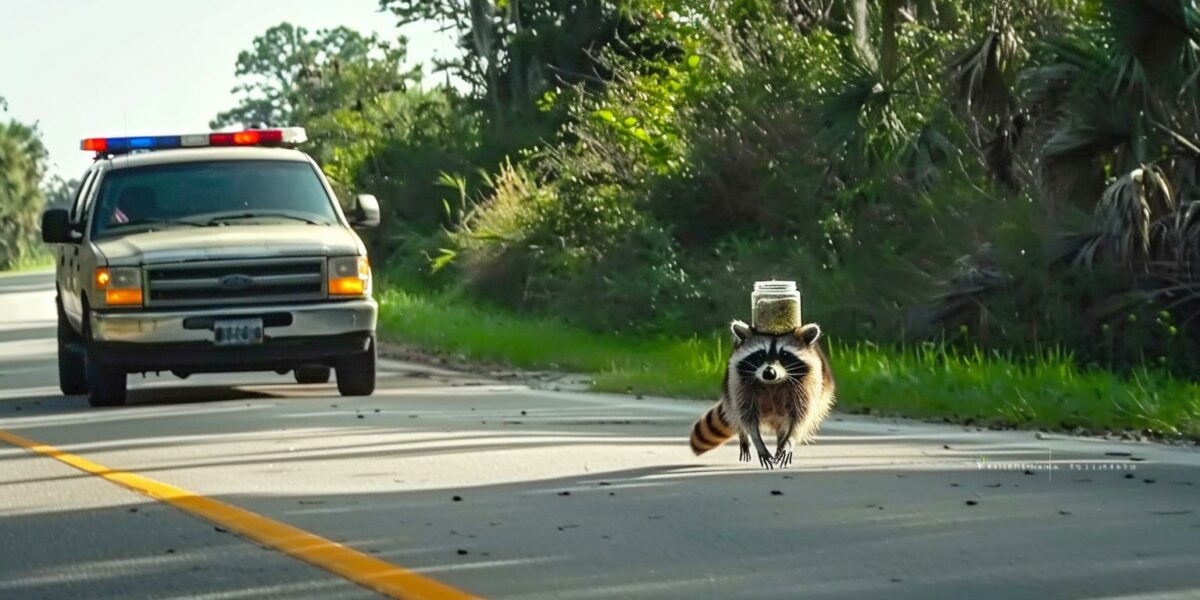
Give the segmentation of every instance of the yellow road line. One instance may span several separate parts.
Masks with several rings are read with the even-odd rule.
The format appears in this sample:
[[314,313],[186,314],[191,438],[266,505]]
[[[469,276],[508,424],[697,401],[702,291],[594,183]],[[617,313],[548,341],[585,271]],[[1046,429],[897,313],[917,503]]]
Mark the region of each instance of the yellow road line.
[[346,579],[392,598],[417,599],[468,599],[474,596],[306,531],[234,506],[167,484],[131,473],[114,470],[89,460],[5,431],[0,431],[0,440],[57,460],[70,466],[139,493],[164,502],[299,559],[332,572]]

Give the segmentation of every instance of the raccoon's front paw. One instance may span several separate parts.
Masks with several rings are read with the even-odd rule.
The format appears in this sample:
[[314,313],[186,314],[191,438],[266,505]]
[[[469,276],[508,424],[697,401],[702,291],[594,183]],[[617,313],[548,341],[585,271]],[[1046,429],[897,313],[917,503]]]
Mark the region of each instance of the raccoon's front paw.
[[793,456],[792,450],[785,448],[779,450],[774,458],[776,464],[780,466],[781,468],[789,466],[792,462]]
[[744,462],[750,462],[751,456],[749,446],[745,446],[740,448],[739,461]]
[[758,457],[761,466],[766,469],[771,470],[775,467],[775,458],[768,454],[760,454]]

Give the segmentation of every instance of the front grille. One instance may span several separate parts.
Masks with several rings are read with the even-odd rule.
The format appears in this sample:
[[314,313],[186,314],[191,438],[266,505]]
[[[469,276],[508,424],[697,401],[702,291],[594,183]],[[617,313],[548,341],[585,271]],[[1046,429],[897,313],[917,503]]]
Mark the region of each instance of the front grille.
[[206,306],[275,303],[316,300],[326,298],[325,259],[304,258],[255,261],[212,261],[155,266],[146,268],[146,306],[165,307],[202,305]]

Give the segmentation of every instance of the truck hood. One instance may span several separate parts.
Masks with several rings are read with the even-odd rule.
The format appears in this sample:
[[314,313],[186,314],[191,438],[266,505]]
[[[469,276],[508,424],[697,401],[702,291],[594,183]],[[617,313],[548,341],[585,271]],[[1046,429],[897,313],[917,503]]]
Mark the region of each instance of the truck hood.
[[362,243],[352,230],[339,226],[322,226],[298,224],[240,225],[198,228],[180,228],[136,234],[94,242],[109,264],[114,266],[227,259],[351,255],[364,253]]

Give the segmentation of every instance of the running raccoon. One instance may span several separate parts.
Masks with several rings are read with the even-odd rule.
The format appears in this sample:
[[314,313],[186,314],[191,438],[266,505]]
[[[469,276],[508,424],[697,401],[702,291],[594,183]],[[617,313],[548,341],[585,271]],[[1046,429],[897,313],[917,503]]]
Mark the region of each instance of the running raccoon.
[[[775,335],[756,332],[744,322],[733,320],[731,327],[735,340],[724,378],[722,399],[692,426],[690,442],[692,450],[698,455],[718,447],[736,434],[740,444],[740,461],[750,461],[750,443],[754,444],[760,464],[765,468],[783,467],[791,464],[794,442],[809,442],[834,404],[835,384],[828,360],[818,342],[820,327],[815,324],[804,325],[791,332]],[[777,438],[775,454],[768,451],[760,432],[763,427],[775,430]]]

